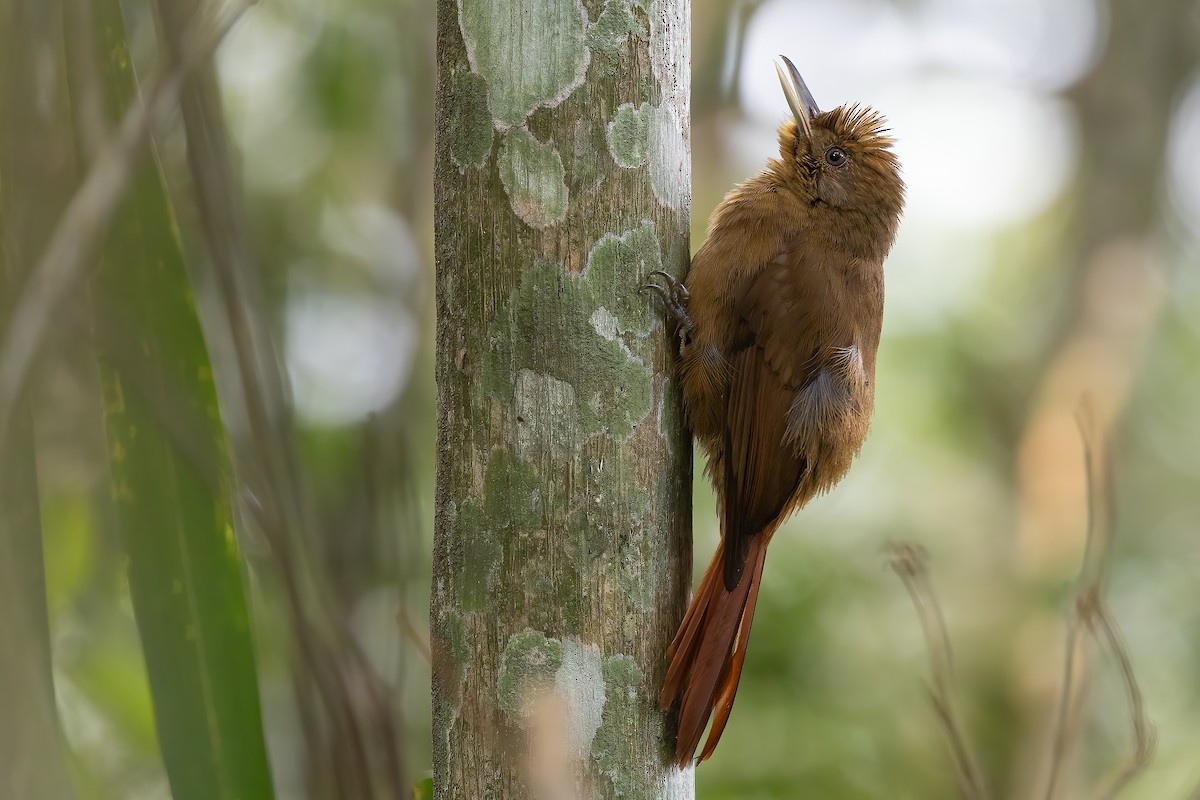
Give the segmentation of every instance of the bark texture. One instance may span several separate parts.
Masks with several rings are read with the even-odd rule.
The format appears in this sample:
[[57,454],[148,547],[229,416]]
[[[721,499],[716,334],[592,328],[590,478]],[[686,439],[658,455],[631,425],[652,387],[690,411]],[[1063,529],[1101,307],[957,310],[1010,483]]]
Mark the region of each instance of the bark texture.
[[663,654],[683,613],[690,577],[691,455],[673,375],[673,346],[658,310],[637,288],[657,268],[679,276],[688,264],[689,172],[688,0],[439,0],[435,191],[437,279],[438,478],[432,605],[435,798],[691,798],[692,776],[671,766],[671,724],[655,703],[665,667]]

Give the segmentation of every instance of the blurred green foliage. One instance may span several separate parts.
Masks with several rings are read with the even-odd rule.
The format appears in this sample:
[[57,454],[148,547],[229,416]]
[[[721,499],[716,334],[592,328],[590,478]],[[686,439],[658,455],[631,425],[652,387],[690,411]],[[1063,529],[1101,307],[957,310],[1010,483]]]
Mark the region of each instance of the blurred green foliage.
[[[1200,355],[1200,226],[1163,187],[1173,180],[1167,147],[1200,63],[1200,23],[1188,3],[1133,0],[954,4],[932,0],[831,4],[807,0],[789,6],[828,42],[825,81],[860,74],[853,98],[810,79],[821,102],[878,102],[913,155],[907,175],[914,201],[888,272],[889,305],[880,355],[875,430],[847,481],[793,520],[774,542],[737,704],[717,754],[696,773],[700,798],[933,798],[958,796],[954,768],[926,692],[927,656],[913,609],[882,554],[885,543],[905,539],[925,546],[954,645],[964,717],[995,796],[1032,795],[1043,771],[1063,660],[1064,625],[1084,536],[1083,462],[1072,414],[1086,392],[1114,426],[1119,518],[1108,600],[1125,630],[1158,734],[1159,758],[1125,798],[1182,798],[1200,779],[1193,755],[1200,746],[1200,613],[1197,608]],[[250,300],[290,375],[291,400],[273,418],[295,452],[309,534],[296,536],[298,574],[281,569],[259,485],[226,314],[214,285],[178,119],[157,136],[154,163],[166,180],[212,364],[237,487],[235,520],[245,561],[264,728],[276,792],[282,797],[331,797],[348,729],[370,739],[390,728],[402,775],[420,775],[430,764],[426,615],[433,494],[432,202],[433,6],[413,0],[281,0],[253,7],[223,45],[217,64],[262,296]],[[120,533],[129,522],[109,490],[111,447],[105,442],[93,334],[113,322],[141,331],[131,308],[167,313],[165,296],[90,317],[83,301],[68,305],[33,385],[37,473],[55,689],[79,797],[168,797],[152,700]],[[726,1],[693,4],[693,249],[722,193],[772,153],[772,121],[755,116],[751,78],[775,85],[756,26],[788,4]],[[984,209],[999,189],[989,182],[964,192],[948,173],[983,167],[953,162],[962,138],[987,143],[986,131],[965,128],[966,110],[949,108],[940,122],[905,114],[952,83],[988,101],[998,89],[1058,110],[1066,146],[1052,151],[1050,132],[1019,153],[1022,163],[1053,155],[1064,176],[1039,206],[1016,190],[1018,215],[956,222],[952,205]],[[1131,749],[1121,684],[1107,661],[1093,654],[1078,752],[1067,764],[1072,797],[1124,761]],[[1033,60],[1051,63],[1059,38],[1094,24],[1092,53],[1071,79],[1052,86],[989,73],[1007,52],[979,31],[1029,37],[1017,22],[1062,14],[1074,9]],[[315,640],[337,654],[349,722],[311,684],[296,599],[323,615]],[[155,18],[143,2],[123,3],[134,67],[149,77],[156,62]],[[711,490],[697,471],[696,562],[702,567],[717,538]],[[71,59],[90,57],[74,44],[49,63],[48,93]],[[80,171],[72,145],[46,140],[50,161]],[[131,204],[160,202],[156,180],[137,186]],[[1025,127],[1044,123],[1019,104],[1005,106]],[[876,49],[858,66],[870,19]],[[819,46],[777,23],[801,51]],[[136,244],[112,238],[108,263]],[[990,139],[997,160],[1018,144]],[[372,751],[368,773],[386,772]],[[905,71],[887,59],[908,52]],[[591,20],[605,4],[588,0]]]
[[[241,561],[233,525],[231,470],[208,356],[169,203],[154,161],[146,158],[133,176],[129,196],[110,223],[92,293],[93,323],[101,355],[99,376],[116,515],[120,528],[130,595],[149,676],[157,734],[175,800],[272,798]],[[106,54],[99,79],[111,120],[119,119],[138,99],[118,0],[104,0],[92,6],[96,52]],[[73,75],[77,90],[84,79]]]

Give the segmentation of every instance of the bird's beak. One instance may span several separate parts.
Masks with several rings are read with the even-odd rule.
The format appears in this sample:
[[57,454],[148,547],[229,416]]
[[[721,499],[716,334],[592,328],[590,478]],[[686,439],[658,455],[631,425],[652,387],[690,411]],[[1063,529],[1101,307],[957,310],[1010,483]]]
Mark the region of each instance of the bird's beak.
[[791,110],[796,121],[804,130],[806,138],[811,138],[811,120],[821,112],[799,72],[793,63],[786,56],[780,55],[783,66],[776,62],[776,69],[784,92]]

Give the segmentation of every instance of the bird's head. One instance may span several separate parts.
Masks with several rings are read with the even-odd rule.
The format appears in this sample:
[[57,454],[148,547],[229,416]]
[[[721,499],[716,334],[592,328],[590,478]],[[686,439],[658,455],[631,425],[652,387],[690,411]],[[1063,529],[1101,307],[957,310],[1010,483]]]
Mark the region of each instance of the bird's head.
[[784,63],[775,65],[793,116],[779,128],[780,159],[776,168],[784,182],[810,206],[835,220],[857,227],[861,235],[871,237],[886,252],[894,238],[904,203],[905,186],[884,118],[877,112],[866,106],[846,105],[824,112],[820,110],[798,71],[788,58],[780,56]]

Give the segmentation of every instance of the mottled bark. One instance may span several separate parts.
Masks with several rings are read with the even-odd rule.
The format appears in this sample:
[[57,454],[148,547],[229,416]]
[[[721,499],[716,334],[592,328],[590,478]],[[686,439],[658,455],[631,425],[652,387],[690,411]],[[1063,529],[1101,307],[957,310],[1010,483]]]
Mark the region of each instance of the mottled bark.
[[436,798],[691,798],[692,775],[670,767],[671,724],[655,703],[665,666],[664,652],[684,609],[690,574],[691,457],[672,369],[673,348],[659,312],[637,288],[653,269],[680,275],[687,265],[689,192],[688,0],[439,0],[436,194],[438,439],[438,478],[432,607],[435,794]]

